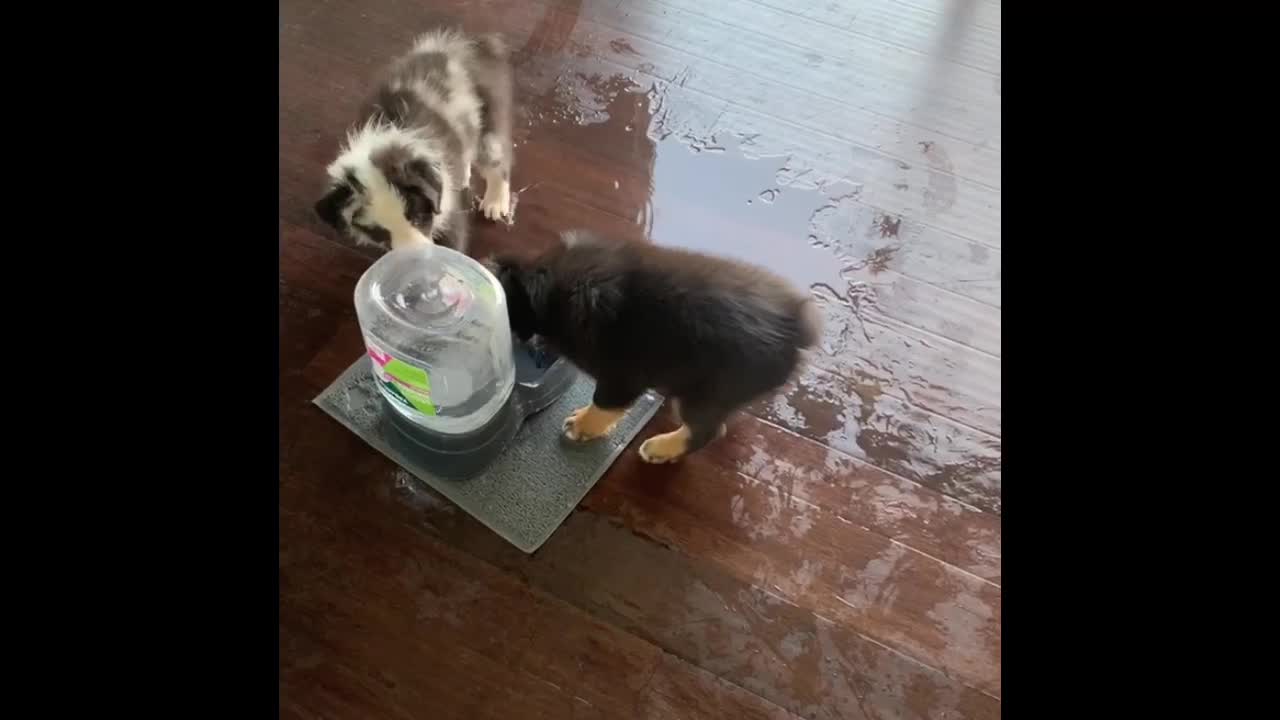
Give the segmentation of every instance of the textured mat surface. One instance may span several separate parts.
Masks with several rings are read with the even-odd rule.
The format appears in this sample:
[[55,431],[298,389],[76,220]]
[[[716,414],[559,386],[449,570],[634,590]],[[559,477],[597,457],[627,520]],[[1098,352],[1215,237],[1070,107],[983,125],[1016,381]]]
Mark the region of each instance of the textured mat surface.
[[526,553],[535,551],[552,534],[661,405],[662,398],[652,392],[642,396],[626,414],[609,437],[581,444],[562,438],[562,421],[571,411],[590,403],[595,382],[581,373],[564,394],[544,410],[528,418],[505,450],[482,473],[462,481],[439,477],[402,442],[370,372],[368,356],[362,356],[314,400],[317,405],[366,442]]

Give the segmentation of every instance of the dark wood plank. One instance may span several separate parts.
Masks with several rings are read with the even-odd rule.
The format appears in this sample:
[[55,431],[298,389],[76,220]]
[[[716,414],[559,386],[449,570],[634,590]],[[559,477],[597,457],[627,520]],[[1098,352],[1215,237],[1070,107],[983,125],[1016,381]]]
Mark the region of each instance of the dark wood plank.
[[[282,527],[306,542],[282,548],[282,570],[296,566],[308,568],[297,586],[307,589],[299,599],[290,594],[291,582],[281,589],[292,600],[321,603],[327,616],[339,598],[322,586],[330,581],[351,594],[345,603],[368,602],[375,607],[361,612],[362,624],[342,629],[353,646],[367,640],[379,646],[391,639],[368,637],[373,627],[393,623],[372,613],[393,603],[408,603],[392,584],[416,572],[428,577],[442,564],[431,555],[421,558],[421,570],[410,558],[427,551],[426,541],[410,534],[426,530],[464,552],[455,563],[470,555],[518,575],[537,591],[573,606],[601,624],[637,637],[719,678],[803,717],[860,717],[856,709],[869,703],[899,714],[909,707],[923,708],[923,717],[997,717],[998,701],[836,622],[788,601],[776,592],[723,571],[722,565],[658,545],[599,513],[577,512],[534,557],[526,556],[447,503],[400,477],[389,461],[373,455],[352,463],[357,440],[316,410],[282,484],[282,502],[292,511],[282,516]],[[470,564],[457,583],[474,589],[463,600],[442,604],[433,598],[432,613],[455,620],[477,654],[500,653],[513,643],[502,633],[538,624],[524,616],[529,604],[506,599],[489,604],[474,587],[481,568]],[[413,631],[425,643],[436,643],[441,632]],[[565,623],[553,623],[561,637],[575,633]],[[430,667],[431,659],[423,656],[416,663]],[[344,646],[339,658],[356,651]]]
[[1001,606],[999,587],[794,495],[789,489],[750,479],[707,457],[691,457],[674,470],[648,468],[635,455],[627,455],[584,501],[583,506],[686,553],[715,563],[721,571],[840,625],[870,637],[992,694],[999,695],[1000,637],[998,620]]
[[[858,130],[857,118],[891,123],[973,145],[983,144],[998,152],[998,98],[992,91],[995,73],[916,53],[858,33],[824,32],[824,26],[756,2],[736,3],[732,14],[688,0],[663,0],[646,4],[587,3],[579,23],[592,23],[598,37],[620,32],[643,40],[637,55],[678,57],[687,60],[685,87],[727,100],[734,98],[727,90],[782,98],[803,96],[807,102],[822,101],[820,106],[782,115],[775,106],[761,109],[780,120],[825,118],[836,112]],[[934,42],[945,38],[946,23],[933,27]],[[828,125],[820,131],[829,132],[836,126]],[[641,48],[663,48],[648,53]],[[727,84],[729,76],[740,85]]]
[[788,495],[833,514],[840,520],[865,528],[992,583],[1000,584],[1000,519],[831,448],[798,436],[784,429],[746,417],[735,419],[724,441],[707,448],[706,460],[770,485]]
[[[836,31],[834,36],[853,35],[874,42],[907,49],[924,54],[942,56],[959,64],[998,75],[1000,71],[1000,53],[999,4],[967,2],[965,32],[958,35],[953,43],[940,46],[935,37],[938,26],[952,21],[947,12],[954,3],[942,2],[913,5],[902,3],[835,3],[824,0],[800,0],[784,3],[777,0],[754,0],[765,7],[819,23]],[[780,27],[806,34],[814,32],[831,35],[811,25],[796,28],[783,18]],[[995,28],[980,25],[979,15],[995,19]]]
[[762,418],[871,463],[902,478],[913,480],[968,504],[994,513],[1000,513],[1001,440],[899,400],[875,375],[844,376],[809,365],[777,395],[755,403],[750,410]]
[[[751,417],[737,418],[727,444],[668,469],[644,466],[632,450],[623,456],[584,501],[584,508],[713,565],[718,572],[858,632],[994,695],[999,695],[999,586],[912,546],[938,547],[924,531],[931,518],[942,524],[946,515],[961,514],[985,520],[984,514],[921,488],[889,477],[861,496],[870,502],[853,510],[871,524],[856,523],[839,513],[851,509],[835,501],[846,465],[839,457],[813,469],[818,490],[796,492],[794,474],[786,485],[767,471],[770,452],[803,462],[805,453],[791,449],[799,440],[751,454],[740,463],[754,437],[786,438]],[[322,352],[303,374],[319,388],[337,374],[359,351],[359,333],[354,323],[346,323],[335,338],[334,351]],[[999,526],[981,520],[965,531],[965,543],[956,552],[986,551],[984,571],[998,573],[998,546],[992,547]],[[904,526],[900,521],[904,497],[924,516],[916,523]],[[757,480],[737,470],[754,468],[771,480]],[[667,429],[660,420],[639,438]],[[544,548],[538,555],[545,558],[555,554]],[[636,571],[647,575],[657,571],[641,567]],[[808,497],[827,501],[822,507]]]
[[[421,506],[392,504],[397,489],[386,483],[350,482],[388,473],[392,464],[374,456],[345,469],[333,460],[349,455],[353,438],[325,418],[312,416],[305,449],[296,449],[282,480],[281,552],[282,688],[296,709],[342,717],[494,717],[649,717],[648,708],[671,706],[673,697],[701,696],[703,700],[664,717],[719,717],[717,711],[748,718],[790,718],[782,709],[662,651],[652,643],[588,615],[567,602],[521,583],[513,576],[426,535],[412,516]],[[454,508],[436,498],[431,508],[452,516]],[[377,522],[391,512],[400,522]]]

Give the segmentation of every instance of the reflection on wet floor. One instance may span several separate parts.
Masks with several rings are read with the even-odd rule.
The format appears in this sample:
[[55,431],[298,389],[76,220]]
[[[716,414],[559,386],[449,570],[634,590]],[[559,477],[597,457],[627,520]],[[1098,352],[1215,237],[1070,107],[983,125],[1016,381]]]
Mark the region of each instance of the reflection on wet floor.
[[[999,512],[1000,453],[999,342],[999,249],[939,231],[907,214],[888,213],[865,201],[862,177],[834,177],[788,154],[761,154],[760,148],[779,146],[757,133],[740,131],[679,98],[679,82],[662,82],[638,73],[620,73],[582,44],[568,41],[563,55],[526,58],[518,73],[524,117],[517,134],[517,153],[537,168],[555,160],[541,155],[544,138],[574,148],[574,166],[591,168],[590,193],[549,176],[517,178],[517,185],[535,183],[541,204],[572,200],[626,224],[636,239],[724,255],[765,266],[815,295],[826,314],[825,340],[807,370],[775,397],[762,400],[753,410],[758,416],[985,509]],[[920,161],[929,173],[921,191],[921,212],[944,210],[955,193],[954,178],[927,169],[946,165],[945,152],[933,142],[921,142]]]
[[731,257],[770,268],[799,287],[839,288],[844,284],[840,273],[848,261],[813,242],[805,242],[803,233],[817,211],[828,203],[818,192],[779,188],[776,179],[779,170],[785,167],[785,158],[745,160],[738,142],[730,136],[723,139],[712,138],[710,148],[689,147],[671,138],[658,143],[650,217],[649,236],[657,243]]

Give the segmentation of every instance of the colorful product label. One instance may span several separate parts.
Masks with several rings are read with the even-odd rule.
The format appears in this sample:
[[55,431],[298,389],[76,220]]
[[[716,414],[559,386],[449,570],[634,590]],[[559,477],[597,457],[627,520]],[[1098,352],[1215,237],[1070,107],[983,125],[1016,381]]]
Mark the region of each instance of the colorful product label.
[[387,395],[409,408],[429,416],[436,415],[436,405],[431,401],[430,386],[430,379],[426,371],[395,358],[366,337],[365,339],[367,351],[372,361],[375,378],[381,383]]

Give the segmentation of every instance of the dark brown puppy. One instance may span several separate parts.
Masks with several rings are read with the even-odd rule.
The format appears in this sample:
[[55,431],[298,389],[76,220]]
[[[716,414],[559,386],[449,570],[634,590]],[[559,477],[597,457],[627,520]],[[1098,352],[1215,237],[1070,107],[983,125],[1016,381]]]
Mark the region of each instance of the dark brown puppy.
[[801,349],[817,343],[821,331],[811,299],[761,268],[711,256],[641,243],[611,241],[581,232],[565,233],[562,243],[534,262],[495,259],[487,263],[504,287],[513,332],[524,341],[536,334],[597,381],[592,404],[573,413],[565,421],[566,436],[581,441],[607,434],[629,405],[646,390],[655,389],[674,400],[683,425],[678,430],[648,439],[639,450],[647,462],[669,462],[698,449],[722,433],[728,414],[785,383],[801,361]]

